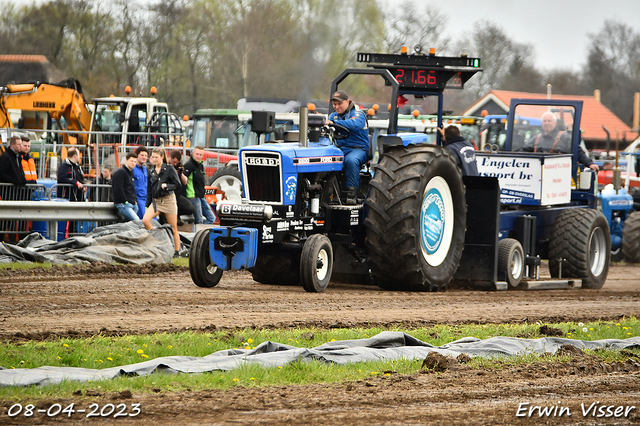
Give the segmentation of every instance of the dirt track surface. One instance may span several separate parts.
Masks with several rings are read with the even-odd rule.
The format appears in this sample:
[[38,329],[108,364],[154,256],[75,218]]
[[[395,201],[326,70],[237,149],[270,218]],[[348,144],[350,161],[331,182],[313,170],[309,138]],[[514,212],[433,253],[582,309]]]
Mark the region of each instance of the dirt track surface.
[[[81,336],[97,334],[138,334],[159,331],[206,330],[240,327],[339,327],[403,325],[413,327],[441,324],[612,320],[640,314],[640,266],[612,265],[606,285],[600,290],[568,290],[496,292],[453,290],[443,293],[411,293],[387,292],[371,286],[332,284],[324,294],[307,294],[301,287],[267,286],[255,283],[247,273],[227,273],[216,288],[204,289],[193,286],[187,269],[168,265],[152,267],[111,267],[71,268],[3,273],[0,277],[0,336],[1,340],[50,339],[59,336]],[[139,417],[117,420],[139,424],[279,424],[547,424],[640,424],[640,363],[632,355],[624,365],[606,365],[588,357],[577,356],[572,364],[538,364],[499,371],[474,371],[462,365],[441,373],[418,373],[407,376],[394,375],[358,382],[259,389],[236,388],[231,390],[137,395],[119,402],[141,402],[143,412]],[[624,417],[583,417],[581,403],[587,408],[598,401],[605,406],[637,406]],[[523,403],[529,406],[568,407],[572,415],[523,417],[515,416]],[[87,406],[92,402],[104,404],[119,396],[99,394],[70,401]],[[18,423],[47,423],[53,420],[42,417],[13,419]],[[0,425],[8,420],[6,400],[2,405]],[[87,420],[75,416],[70,422]]]

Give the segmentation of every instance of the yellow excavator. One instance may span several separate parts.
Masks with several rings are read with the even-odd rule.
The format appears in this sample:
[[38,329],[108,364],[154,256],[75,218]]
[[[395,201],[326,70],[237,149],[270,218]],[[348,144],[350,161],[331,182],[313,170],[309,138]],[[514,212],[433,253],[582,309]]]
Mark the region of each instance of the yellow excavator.
[[[27,111],[48,113],[52,120],[66,124],[66,131],[89,131],[91,124],[91,112],[87,106],[79,81],[75,79],[68,79],[56,84],[39,83],[19,84],[9,84],[0,88],[0,128],[14,128],[9,112],[12,109]],[[67,132],[64,136],[64,144],[87,144],[88,134],[78,134],[74,137]]]

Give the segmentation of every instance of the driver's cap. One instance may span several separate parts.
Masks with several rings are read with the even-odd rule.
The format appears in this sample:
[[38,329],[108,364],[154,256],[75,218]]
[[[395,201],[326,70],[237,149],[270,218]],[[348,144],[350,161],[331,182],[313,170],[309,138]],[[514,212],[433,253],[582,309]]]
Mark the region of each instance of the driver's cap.
[[331,98],[331,101],[337,100],[338,101],[344,101],[349,99],[349,98],[346,92],[339,90],[340,91],[336,91]]

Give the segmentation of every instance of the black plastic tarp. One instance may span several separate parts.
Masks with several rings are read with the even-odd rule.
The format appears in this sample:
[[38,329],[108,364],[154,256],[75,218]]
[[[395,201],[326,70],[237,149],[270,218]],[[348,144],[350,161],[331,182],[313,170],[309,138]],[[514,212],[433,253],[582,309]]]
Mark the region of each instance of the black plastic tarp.
[[495,337],[484,340],[472,337],[465,338],[437,347],[401,332],[384,332],[367,339],[336,341],[323,344],[314,348],[303,348],[272,342],[264,342],[253,349],[233,349],[219,351],[203,357],[175,356],[158,358],[135,364],[108,368],[100,370],[72,367],[42,367],[30,369],[0,369],[0,386],[20,386],[56,384],[66,380],[82,382],[134,375],[142,376],[158,372],[171,373],[202,373],[214,371],[229,371],[247,364],[257,364],[269,368],[274,368],[297,361],[306,362],[313,360],[329,363],[345,364],[358,362],[424,359],[432,351],[455,357],[463,353],[473,357],[488,357],[515,356],[530,353],[555,353],[563,344],[569,344],[581,349],[607,349],[611,350],[634,349],[640,347],[640,336],[622,340],[611,339],[592,341],[588,341],[559,338],[524,339],[508,337]]

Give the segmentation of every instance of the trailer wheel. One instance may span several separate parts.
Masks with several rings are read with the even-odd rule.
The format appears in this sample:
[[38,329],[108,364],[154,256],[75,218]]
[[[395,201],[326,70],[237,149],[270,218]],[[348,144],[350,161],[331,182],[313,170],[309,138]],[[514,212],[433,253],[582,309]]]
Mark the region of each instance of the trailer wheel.
[[331,241],[325,235],[319,234],[314,234],[307,239],[303,247],[300,264],[300,280],[305,291],[318,293],[324,292],[331,278],[333,263],[333,251]]
[[562,264],[562,277],[582,278],[582,288],[599,289],[604,285],[608,272],[611,253],[611,240],[609,227],[606,219],[603,214],[594,209],[582,208],[563,210],[556,218],[552,227],[549,245],[549,268],[552,277],[559,277],[560,259],[566,259]]
[[518,287],[521,283],[524,271],[524,251],[519,241],[512,238],[506,238],[498,242],[498,273],[504,273],[509,287],[514,289]]
[[209,250],[209,229],[203,229],[196,234],[193,239],[189,254],[189,272],[194,283],[199,287],[211,288],[216,286],[219,282],[224,271],[211,262]]
[[240,171],[236,165],[228,165],[217,170],[211,177],[209,181],[209,186],[216,187],[225,193],[226,198],[231,202],[239,204],[242,202],[242,183]]
[[386,152],[376,167],[374,177],[370,183],[365,222],[367,233],[365,242],[368,248],[373,280],[379,287],[389,290],[443,291],[458,268],[464,244],[466,221],[465,188],[463,184],[461,171],[447,149],[430,145],[411,145],[406,147],[395,147]]
[[255,266],[248,269],[252,274],[253,280],[262,284],[281,285],[300,285],[299,264],[299,256],[294,253],[286,253],[282,255],[258,255]]
[[624,222],[622,237],[622,254],[626,262],[633,263],[640,263],[640,212],[631,212]]

